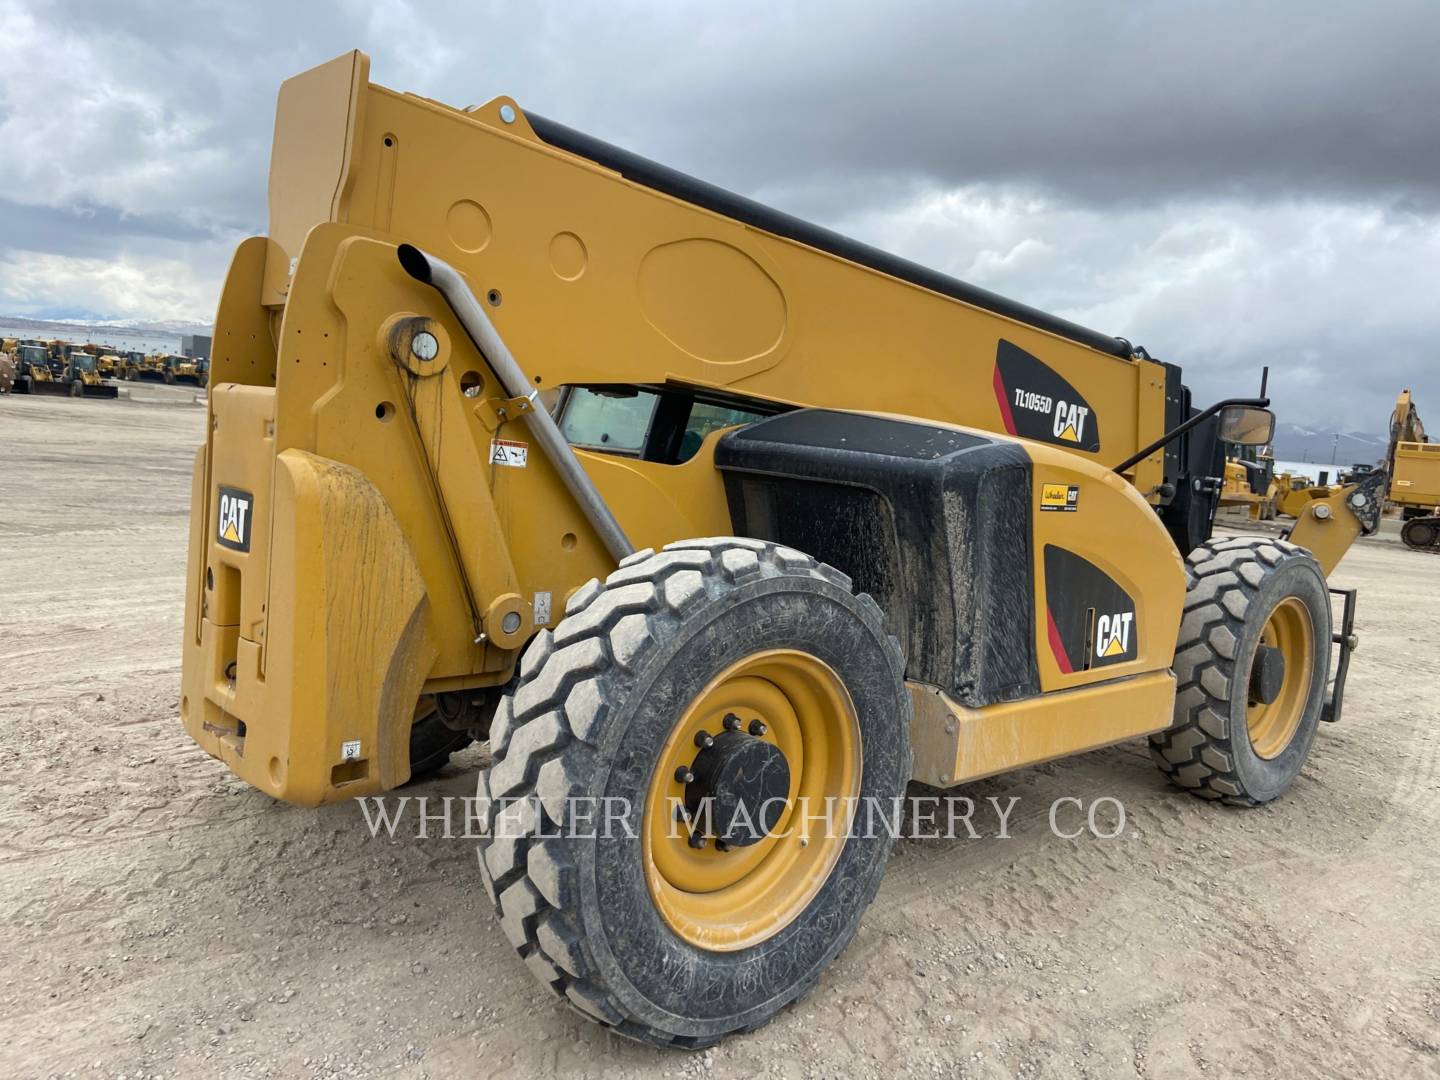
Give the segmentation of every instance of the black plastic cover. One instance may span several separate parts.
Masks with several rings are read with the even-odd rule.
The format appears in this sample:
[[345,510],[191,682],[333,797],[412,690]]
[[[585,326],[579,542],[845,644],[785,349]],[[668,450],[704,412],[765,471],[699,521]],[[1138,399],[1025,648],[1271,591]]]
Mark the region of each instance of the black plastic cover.
[[966,706],[976,707],[1038,694],[1039,682],[1034,646],[1030,460],[1018,443],[911,421],[822,410],[797,410],[752,424],[721,438],[714,457],[723,474],[735,534],[786,544],[838,568],[878,602],[906,654],[906,677],[941,687]]

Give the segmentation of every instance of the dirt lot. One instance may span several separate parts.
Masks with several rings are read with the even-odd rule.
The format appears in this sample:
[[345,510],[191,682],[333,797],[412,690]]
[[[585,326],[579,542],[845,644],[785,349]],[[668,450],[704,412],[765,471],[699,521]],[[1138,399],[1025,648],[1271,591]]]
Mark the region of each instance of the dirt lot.
[[[1440,668],[1440,559],[1408,552],[1387,537],[1362,543],[1348,557],[1336,581],[1361,588],[1361,634],[1343,723],[1323,730],[1308,768],[1288,797],[1257,811],[1212,806],[1168,788],[1138,742],[970,786],[981,840],[903,841],[855,943],[809,997],[762,1031],[701,1054],[660,1054],[609,1036],[553,1003],[509,950],[484,900],[471,841],[416,838],[413,818],[392,839],[372,839],[355,804],[308,812],[272,802],[233,779],[185,737],[176,718],[188,472],[205,414],[193,405],[0,398],[0,964],[0,1075],[447,1075],[1144,1076],[1440,1075],[1440,774],[1436,706]],[[1127,812],[1119,839],[1057,838],[1047,823],[1055,799],[1117,797]],[[477,748],[409,795],[473,795]],[[983,801],[990,797],[1016,803],[1005,839]],[[1066,803],[1059,822],[1068,831],[1085,821]]]

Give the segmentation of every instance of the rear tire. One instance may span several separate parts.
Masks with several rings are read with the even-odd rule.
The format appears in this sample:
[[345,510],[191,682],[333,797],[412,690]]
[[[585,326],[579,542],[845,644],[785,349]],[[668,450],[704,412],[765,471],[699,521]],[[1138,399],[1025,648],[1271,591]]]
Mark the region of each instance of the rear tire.
[[[1234,537],[1212,540],[1192,551],[1186,561],[1189,585],[1174,666],[1177,682],[1175,726],[1150,738],[1153,759],[1172,781],[1199,797],[1252,807],[1278,797],[1291,785],[1308,757],[1319,723],[1327,685],[1331,642],[1331,616],[1328,591],[1319,564],[1302,547],[1267,537]],[[1257,658],[1262,643],[1284,655],[1284,673],[1278,689],[1258,690]],[[1268,705],[1261,699],[1270,693],[1276,694]]]
[[[812,866],[798,897],[743,876],[752,893],[725,886],[678,893],[662,864],[679,846],[657,854],[653,794],[670,781],[669,747],[692,744],[686,723],[735,669],[780,656],[812,663],[836,676],[860,738],[851,744],[864,760],[850,774],[862,808],[870,797],[889,807],[910,778],[909,703],[900,651],[873,599],[851,593],[848,577],[798,552],[747,538],[689,540],[629,556],[603,585],[594,579],[570,598],[564,621],[533,639],[522,660],[519,683],[500,703],[491,732],[492,765],[481,777],[482,874],[506,936],[540,981],[584,1015],[638,1041],[664,1047],[696,1048],[760,1025],[805,993],[848,943],[879,884],[893,840],[884,827],[801,841],[776,830],[751,847],[702,846],[694,858],[787,860],[707,863],[718,874],[744,867]],[[743,924],[743,902],[780,912],[751,938],[695,937],[656,896],[718,903],[718,919]],[[599,828],[607,810],[596,809],[590,831],[571,808],[621,806],[631,827]],[[827,757],[804,740],[797,784],[825,773]],[[780,742],[778,725],[829,713],[798,710],[747,732]],[[751,686],[784,686],[748,676]]]

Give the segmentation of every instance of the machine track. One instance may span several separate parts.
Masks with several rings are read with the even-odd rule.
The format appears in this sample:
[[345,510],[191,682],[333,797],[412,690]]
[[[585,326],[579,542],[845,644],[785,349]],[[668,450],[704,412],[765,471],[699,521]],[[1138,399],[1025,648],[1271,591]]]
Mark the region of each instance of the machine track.
[[1401,539],[1409,549],[1440,553],[1440,514],[1422,517],[1415,517],[1403,523],[1401,530]]

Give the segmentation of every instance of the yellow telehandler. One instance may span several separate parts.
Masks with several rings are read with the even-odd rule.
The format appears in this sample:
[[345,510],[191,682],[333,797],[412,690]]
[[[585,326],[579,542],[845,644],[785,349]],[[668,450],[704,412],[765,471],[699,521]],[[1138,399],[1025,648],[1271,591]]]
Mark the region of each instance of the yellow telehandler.
[[368,58],[357,51],[287,81],[280,90],[269,184],[270,232],[238,246],[217,308],[206,436],[194,462],[180,716],[189,734],[240,777],[274,797],[309,806],[387,790],[438,766],[470,739],[488,739],[491,759],[480,777],[481,875],[509,940],[542,983],[589,1018],[651,1045],[695,1048],[759,1025],[808,990],[851,938],[886,866],[896,804],[912,780],[939,788],[1124,740],[1147,737],[1159,768],[1199,797],[1252,807],[1278,797],[1297,779],[1322,719],[1338,719],[1353,632],[1353,591],[1335,628],[1326,576],[1357,536],[1377,528],[1381,492],[1368,480],[1308,506],[1288,537],[1210,535],[1227,445],[1266,444],[1274,424],[1262,398],[1193,405],[1179,369],[1125,340],[1070,323],[777,212],[524,110],[508,97],[464,110],[370,84]]

